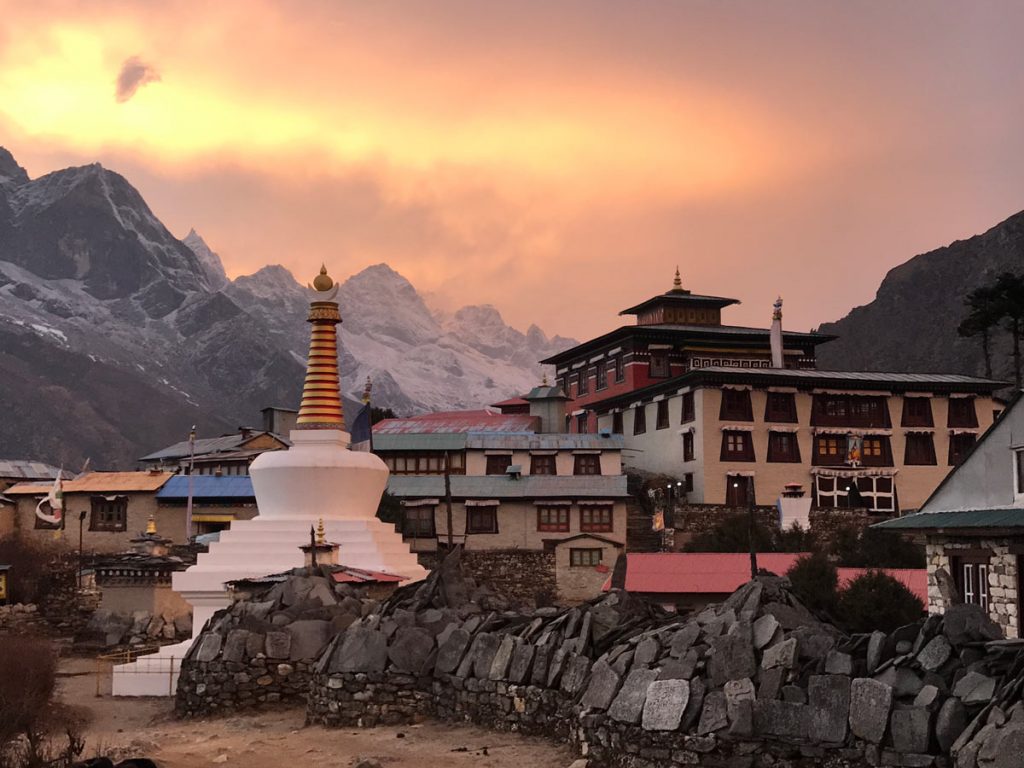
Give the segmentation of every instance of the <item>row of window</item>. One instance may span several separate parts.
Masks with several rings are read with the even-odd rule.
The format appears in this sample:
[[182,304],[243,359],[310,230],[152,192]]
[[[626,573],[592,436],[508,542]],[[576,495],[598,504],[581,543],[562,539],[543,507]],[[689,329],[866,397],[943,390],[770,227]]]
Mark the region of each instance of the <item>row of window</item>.
[[[127,530],[128,496],[115,496],[109,498],[105,496],[94,496],[90,498],[89,531],[104,532],[122,532]],[[35,529],[59,529],[63,527],[63,522],[56,524],[47,523],[35,515]]]
[[[845,435],[818,435],[814,437],[812,464],[819,466],[839,466],[854,463],[864,466],[888,467],[893,465],[890,437],[886,436],[865,436],[854,442]],[[722,434],[720,461],[756,462],[751,432],[725,429]],[[904,465],[937,465],[932,433],[909,433],[905,435]],[[801,456],[797,436],[793,433],[769,432],[767,463],[801,463]],[[950,435],[948,455],[948,466],[957,466],[976,443],[976,435],[971,433]],[[686,433],[683,442],[684,461],[693,460],[693,434]]]
[[595,391],[599,391],[607,388],[609,376],[614,378],[615,383],[621,383],[625,381],[625,365],[623,355],[618,355],[609,360],[600,362],[595,365],[582,368],[577,372],[563,374],[559,380],[560,385],[565,393],[571,398],[588,394],[590,390],[590,379],[594,378]]
[[[431,505],[404,507],[402,530],[403,538],[431,538],[437,535],[435,521],[436,507]],[[580,532],[614,532],[613,509],[612,505],[586,505],[580,507],[578,513]],[[499,534],[498,505],[466,507],[466,534]],[[570,505],[552,505],[536,507],[536,530],[540,532],[570,532]]]
[[[817,508],[864,508],[878,512],[894,512],[896,508],[896,492],[893,478],[884,476],[836,477],[817,476],[815,480],[813,502]],[[754,492],[754,477],[735,475],[726,475],[726,505],[741,508],[747,507]]]
[[[422,453],[397,453],[387,454],[384,459],[391,472],[398,475],[434,475],[443,474],[445,469],[445,454],[441,452],[424,452]],[[574,454],[573,475],[601,475],[600,454]],[[530,456],[530,475],[557,475],[556,454],[535,454]],[[504,475],[512,464],[512,456],[508,454],[486,456],[485,474],[490,475]],[[465,475],[465,454],[461,452],[451,452],[447,454],[450,474]]]

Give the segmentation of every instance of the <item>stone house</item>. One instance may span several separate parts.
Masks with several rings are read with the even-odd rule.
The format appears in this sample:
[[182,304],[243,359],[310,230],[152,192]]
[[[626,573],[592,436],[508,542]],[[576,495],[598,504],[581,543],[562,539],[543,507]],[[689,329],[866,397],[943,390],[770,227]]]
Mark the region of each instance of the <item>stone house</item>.
[[1007,638],[1021,637],[1021,559],[1024,555],[1024,399],[1019,392],[997,421],[989,428],[962,462],[935,490],[917,513],[876,524],[878,528],[904,534],[913,534],[925,542],[928,561],[928,601],[930,613],[943,613],[956,601],[978,604],[999,624]]
[[[257,515],[256,499],[250,476],[198,475],[192,476],[191,489],[193,504],[191,535],[196,536],[228,529],[233,521],[251,519]],[[164,513],[173,512],[177,520],[184,524],[190,488],[189,476],[179,474],[172,477],[160,488],[156,495],[159,509]]]
[[184,517],[175,510],[159,508],[156,493],[171,477],[170,473],[155,471],[133,472],[91,472],[63,483],[64,499],[64,516],[60,524],[53,525],[36,517],[36,505],[51,490],[51,484],[18,484],[6,490],[5,494],[16,501],[15,525],[18,537],[43,541],[59,541],[77,550],[80,530],[84,550],[91,552],[117,552],[129,549],[133,539],[146,529],[150,517],[154,518],[159,529],[180,543],[184,538]]

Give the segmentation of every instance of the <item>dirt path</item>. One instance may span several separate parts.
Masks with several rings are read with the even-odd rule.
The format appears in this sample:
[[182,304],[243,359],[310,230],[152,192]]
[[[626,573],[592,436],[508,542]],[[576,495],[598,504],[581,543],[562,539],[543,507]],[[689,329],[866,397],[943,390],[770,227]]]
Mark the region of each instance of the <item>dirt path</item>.
[[431,722],[410,726],[328,730],[318,726],[304,727],[304,714],[301,708],[199,721],[180,721],[173,719],[171,699],[96,697],[95,661],[68,658],[62,662],[58,696],[65,702],[89,711],[86,755],[112,751],[121,756],[132,754],[154,758],[162,768],[187,768],[220,764],[250,768],[349,767],[360,758],[373,758],[386,768],[514,768],[567,768],[575,759],[567,745],[506,733],[498,733],[474,727]]

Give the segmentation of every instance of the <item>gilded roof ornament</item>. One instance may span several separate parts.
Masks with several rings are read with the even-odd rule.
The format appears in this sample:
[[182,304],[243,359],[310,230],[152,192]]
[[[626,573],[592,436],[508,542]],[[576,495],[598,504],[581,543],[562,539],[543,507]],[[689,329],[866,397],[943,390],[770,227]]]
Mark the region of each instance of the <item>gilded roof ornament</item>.
[[683,290],[681,281],[681,277],[679,269],[677,264],[674,278],[672,291],[679,292]]
[[328,291],[333,287],[334,282],[327,273],[325,264],[322,264],[321,270],[315,279],[314,277],[313,286],[317,291],[324,292]]

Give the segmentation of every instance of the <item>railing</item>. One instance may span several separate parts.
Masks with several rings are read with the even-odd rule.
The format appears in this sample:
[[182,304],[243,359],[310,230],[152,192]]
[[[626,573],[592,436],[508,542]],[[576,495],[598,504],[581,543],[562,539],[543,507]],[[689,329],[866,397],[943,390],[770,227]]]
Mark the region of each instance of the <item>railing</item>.
[[[159,651],[162,646],[156,645],[141,645],[127,648],[122,650],[99,655],[95,658],[96,697],[103,697],[102,681],[109,678],[112,686],[113,670],[115,666],[131,664],[140,658]],[[180,659],[173,657],[167,657],[168,667],[168,696],[174,696],[174,686],[175,674],[180,668]],[[126,670],[122,669],[117,674],[153,674],[153,670]]]

